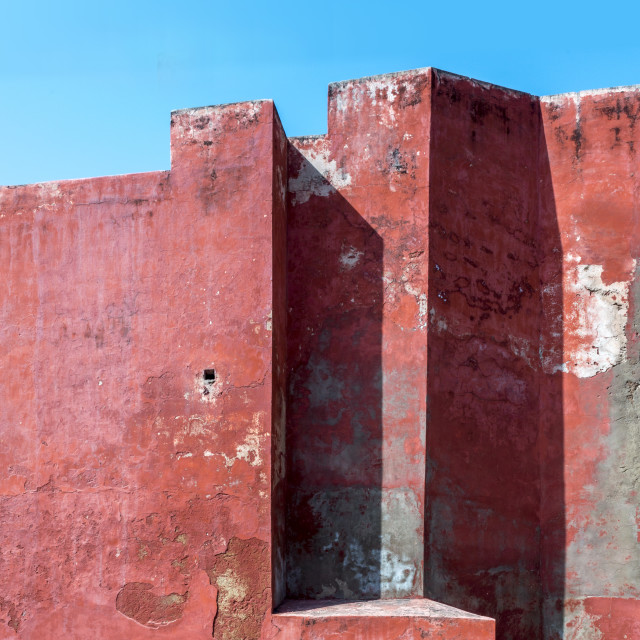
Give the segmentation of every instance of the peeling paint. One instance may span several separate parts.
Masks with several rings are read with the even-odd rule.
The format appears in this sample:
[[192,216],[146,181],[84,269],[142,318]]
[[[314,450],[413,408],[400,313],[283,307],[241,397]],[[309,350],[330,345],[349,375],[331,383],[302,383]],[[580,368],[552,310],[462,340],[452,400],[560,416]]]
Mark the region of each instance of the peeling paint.
[[350,246],[343,246],[340,257],[340,262],[343,268],[347,270],[353,269],[358,263],[364,254],[364,251],[359,251],[356,247]]
[[312,196],[327,197],[336,190],[344,189],[350,185],[352,180],[350,175],[343,166],[339,166],[337,161],[333,158],[323,138],[319,138],[315,145],[303,148],[301,152],[308,162],[302,168],[296,176],[289,178],[288,190],[293,196],[293,205],[305,204]]
[[579,265],[567,271],[567,303],[569,307],[565,321],[570,328],[567,334],[566,366],[568,371],[581,378],[587,378],[606,371],[624,360],[626,353],[626,339],[625,328],[627,320],[629,283],[625,282],[604,283],[602,279],[603,265]]
[[157,636],[210,640],[215,620],[217,638],[256,638],[273,605],[270,581],[272,542],[271,393],[284,393],[284,378],[275,379],[274,344],[285,336],[278,314],[283,302],[273,291],[285,289],[284,274],[273,265],[285,263],[285,233],[275,239],[273,230],[286,227],[283,194],[287,172],[284,137],[271,100],[173,112],[171,127],[171,171],[0,188],[0,258],[5,286],[0,293],[0,351],[3,355],[0,413],[0,467],[8,470],[0,479],[0,635],[26,639],[99,637],[144,640]]

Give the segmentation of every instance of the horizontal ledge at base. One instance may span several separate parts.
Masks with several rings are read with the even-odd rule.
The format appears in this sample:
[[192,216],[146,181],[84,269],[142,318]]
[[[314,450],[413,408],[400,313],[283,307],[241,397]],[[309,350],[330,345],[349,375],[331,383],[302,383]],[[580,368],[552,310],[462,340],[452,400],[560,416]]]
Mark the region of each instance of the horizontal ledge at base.
[[287,600],[272,615],[272,624],[278,631],[277,640],[387,640],[437,640],[495,640],[495,621],[490,618],[474,614],[427,599],[393,599],[358,601],[323,600]]
[[411,599],[388,599],[351,601],[343,600],[287,600],[274,612],[274,616],[290,616],[310,618],[358,617],[389,617],[455,619],[465,619],[494,621],[490,618],[474,614],[425,598],[413,598]]

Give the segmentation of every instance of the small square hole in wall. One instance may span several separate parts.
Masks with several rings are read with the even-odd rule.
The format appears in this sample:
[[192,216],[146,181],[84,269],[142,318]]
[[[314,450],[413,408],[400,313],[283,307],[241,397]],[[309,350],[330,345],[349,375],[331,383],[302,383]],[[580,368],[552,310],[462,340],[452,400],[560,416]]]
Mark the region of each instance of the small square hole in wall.
[[202,379],[204,384],[202,389],[203,395],[208,396],[216,380],[216,373],[214,369],[204,369],[203,372]]

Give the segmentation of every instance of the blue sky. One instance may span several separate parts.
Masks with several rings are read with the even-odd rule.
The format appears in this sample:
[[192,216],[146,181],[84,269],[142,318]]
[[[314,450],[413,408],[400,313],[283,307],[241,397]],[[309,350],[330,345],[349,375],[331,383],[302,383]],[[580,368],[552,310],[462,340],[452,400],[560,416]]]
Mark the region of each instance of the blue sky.
[[112,0],[108,1],[0,0],[0,184],[17,184],[59,179],[169,169],[169,117],[173,109],[259,98],[274,98],[288,135],[323,133],[326,129],[326,92],[328,82],[430,65],[539,95],[640,82],[640,40],[637,36],[640,3],[542,2],[395,1],[256,2]]

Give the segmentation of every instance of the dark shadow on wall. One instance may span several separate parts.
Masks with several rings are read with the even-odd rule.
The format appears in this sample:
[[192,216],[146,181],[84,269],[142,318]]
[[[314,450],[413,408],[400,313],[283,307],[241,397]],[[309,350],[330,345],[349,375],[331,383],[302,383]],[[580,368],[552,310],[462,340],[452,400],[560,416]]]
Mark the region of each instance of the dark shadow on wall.
[[427,461],[425,521],[425,596],[462,609],[496,618],[497,640],[539,640],[552,638],[551,629],[561,628],[562,577],[564,573],[564,541],[562,388],[559,370],[562,363],[562,256],[549,169],[539,128],[539,104],[528,96],[506,96],[500,91],[443,76],[434,81],[430,175],[429,306],[431,321],[428,343],[427,404]]
[[[287,352],[288,373],[287,422],[287,597],[292,598],[346,598],[369,599],[380,597],[381,492],[382,472],[382,274],[383,242],[379,235],[297,150],[289,144],[289,186],[287,248],[288,325]],[[300,140],[299,144],[313,144],[313,138]]]
[[541,537],[542,633],[543,640],[561,640],[564,636],[564,613],[566,558],[566,516],[564,470],[564,411],[562,381],[564,364],[563,279],[563,254],[547,145],[542,122],[540,126],[539,179],[539,204],[538,247],[541,300],[539,423],[539,448],[541,479],[540,523]]

